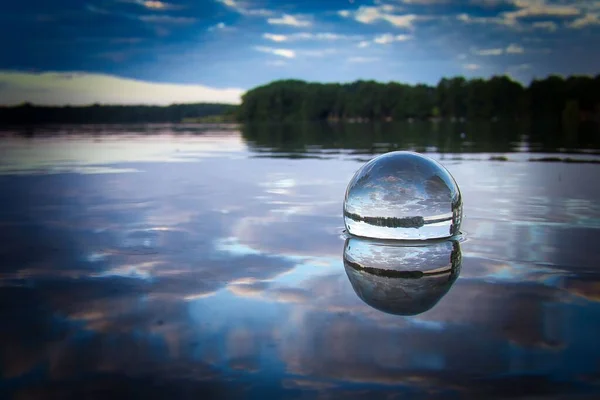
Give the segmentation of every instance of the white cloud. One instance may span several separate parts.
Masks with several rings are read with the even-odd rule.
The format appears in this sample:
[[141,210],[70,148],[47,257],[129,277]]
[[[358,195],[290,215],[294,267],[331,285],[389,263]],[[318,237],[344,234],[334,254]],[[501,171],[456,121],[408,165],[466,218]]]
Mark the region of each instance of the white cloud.
[[[547,0],[506,0],[506,2],[514,5],[517,9],[513,11],[502,12],[498,17],[480,17],[463,14],[458,15],[457,19],[466,23],[496,24],[503,25],[516,29],[523,29],[524,25],[522,20],[533,17],[537,18],[542,17],[570,18],[579,16],[586,7],[584,1],[567,0],[559,4],[549,4]],[[556,25],[548,21],[540,21],[531,23],[530,27],[539,28],[544,28],[550,30],[554,30]]]
[[570,28],[579,29],[592,25],[600,25],[600,19],[598,14],[594,14],[590,13],[582,17],[578,18],[573,21],[568,25]]
[[464,69],[472,71],[477,70],[481,68],[480,65],[471,63],[469,64],[464,64],[463,67]]
[[270,18],[266,21],[270,24],[281,25],[286,25],[298,27],[306,27],[311,25],[310,21],[302,19],[292,15],[286,14],[279,18]]
[[264,33],[263,36],[263,38],[277,42],[283,42],[288,40],[288,37],[285,35],[274,34],[268,33]]
[[108,104],[153,104],[164,105],[176,103],[208,102],[239,103],[244,90],[238,89],[218,89],[200,85],[191,85],[156,83],[123,78],[106,74],[47,72],[38,74],[20,72],[0,71],[0,103],[8,105],[26,102],[43,105],[87,105],[95,103]]
[[235,28],[227,26],[224,22],[220,22],[215,25],[208,28],[207,30],[210,31],[221,30],[219,31],[232,30]]
[[309,33],[302,33],[297,35],[299,38],[312,39],[328,41],[331,41],[347,39],[359,38],[361,37],[356,35],[352,36],[344,35],[326,32],[321,33],[317,33],[313,34]]
[[[195,22],[198,20],[194,17],[180,16],[174,16],[162,14],[157,14],[141,15],[134,13],[130,13],[114,11],[110,11],[106,9],[102,9],[89,4],[85,6],[88,11],[99,14],[113,15],[128,19],[141,21],[149,23],[176,24],[190,24]],[[116,0],[121,2],[138,4],[155,11],[174,9],[179,9],[183,7],[169,3],[158,1],[126,0]]]
[[524,48],[516,44],[510,44],[505,50],[507,54],[523,54],[524,52]]
[[374,43],[379,44],[388,44],[392,43],[396,41],[404,41],[408,40],[412,37],[408,35],[394,35],[388,33],[375,37],[374,42]]
[[288,49],[274,48],[262,46],[259,46],[255,49],[261,52],[268,53],[286,58],[294,58],[296,57],[296,53],[292,50]]
[[495,48],[491,49],[484,49],[475,51],[474,53],[481,56],[495,56],[500,55],[504,53],[504,49],[500,48]]
[[556,23],[552,21],[537,21],[539,22],[534,22],[532,25],[533,28],[540,29],[544,29],[549,31],[552,32],[556,31],[558,27]]
[[383,12],[382,7],[368,6],[361,6],[358,10],[354,12],[354,19],[359,22],[367,24],[373,23],[377,20],[382,19]]
[[498,56],[504,54],[521,54],[525,52],[523,47],[513,43],[505,48],[492,48],[488,49],[472,50],[472,53],[481,56]]
[[241,14],[249,16],[255,16],[268,17],[274,15],[274,12],[270,10],[266,9],[244,9],[239,11]]
[[159,1],[144,1],[143,4],[145,7],[153,9],[164,9],[172,5]]
[[266,17],[274,15],[273,11],[265,9],[253,9],[249,7],[244,3],[241,3],[235,0],[216,0],[229,8],[243,15],[250,16],[261,16]]
[[498,18],[488,17],[473,17],[465,13],[462,13],[457,15],[457,19],[465,23],[488,23],[497,22]]
[[364,63],[375,62],[379,60],[379,58],[373,57],[362,57],[359,56],[355,57],[349,57],[347,61],[351,63]]
[[395,7],[388,5],[380,5],[378,6],[360,6],[357,10],[353,12],[346,10],[339,11],[338,14],[343,17],[349,18],[351,17],[358,22],[365,24],[371,24],[380,21],[385,21],[397,27],[412,29],[414,22],[419,18],[413,14],[394,14]]
[[387,21],[393,25],[397,27],[408,28],[412,28],[414,22],[418,17],[413,14],[409,14],[405,15],[387,15],[382,18]]
[[345,35],[327,32],[311,33],[313,32],[300,32],[287,35],[267,33],[263,33],[263,38],[277,42],[289,41],[304,40],[330,41],[345,40],[359,40],[363,38],[362,36],[358,35]]
[[119,0],[120,2],[137,4],[146,8],[153,10],[170,10],[183,8],[181,6],[175,5],[171,3],[161,1],[143,0]]
[[552,4],[548,4],[546,0],[513,0],[513,4],[520,9],[504,13],[505,19],[514,19],[526,17],[552,16],[557,17],[572,16],[576,16],[580,14],[580,10],[574,5]]
[[357,46],[360,48],[365,48],[369,46],[370,44],[370,42],[365,40],[366,41],[360,41]]

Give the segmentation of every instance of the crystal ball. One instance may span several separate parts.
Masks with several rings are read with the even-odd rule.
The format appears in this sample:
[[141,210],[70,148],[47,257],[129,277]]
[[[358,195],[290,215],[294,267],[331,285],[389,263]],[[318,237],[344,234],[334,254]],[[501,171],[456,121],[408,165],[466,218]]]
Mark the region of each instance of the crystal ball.
[[345,195],[343,210],[345,227],[349,234],[361,237],[381,239],[408,240],[425,240],[451,237],[458,234],[462,219],[462,197],[457,184],[448,170],[435,160],[419,153],[404,151],[399,151],[383,154],[374,158],[361,167],[355,174],[349,183]]

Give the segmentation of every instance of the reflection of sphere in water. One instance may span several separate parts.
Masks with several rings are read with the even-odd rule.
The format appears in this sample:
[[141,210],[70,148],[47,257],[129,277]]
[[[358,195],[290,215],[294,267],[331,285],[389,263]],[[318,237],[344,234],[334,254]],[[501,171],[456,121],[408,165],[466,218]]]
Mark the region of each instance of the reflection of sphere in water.
[[459,241],[450,240],[430,242],[426,245],[401,245],[397,243],[379,242],[358,238],[348,238],[345,244],[343,260],[345,269],[354,291],[369,306],[386,313],[400,315],[418,315],[432,308],[448,291],[459,275],[461,263],[461,253]]
[[399,151],[384,154],[372,159],[357,171],[347,187],[344,203],[344,221],[348,233],[358,236],[381,239],[422,240],[448,237],[458,234],[462,218],[462,199],[460,191],[453,177],[441,164],[426,156],[412,152]]

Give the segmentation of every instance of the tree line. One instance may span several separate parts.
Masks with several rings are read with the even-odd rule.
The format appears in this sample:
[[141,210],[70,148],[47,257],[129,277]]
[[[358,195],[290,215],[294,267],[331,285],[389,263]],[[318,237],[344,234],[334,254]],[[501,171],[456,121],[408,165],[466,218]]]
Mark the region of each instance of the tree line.
[[442,78],[436,86],[422,84],[412,85],[394,82],[384,83],[363,80],[345,84],[335,83],[315,83],[298,80],[288,80],[276,81],[250,90],[243,95],[237,117],[242,121],[273,121],[284,122],[330,120],[388,121],[393,120],[460,119],[475,120],[537,118],[551,118],[564,116],[568,120],[597,118],[600,107],[600,76],[572,76],[565,78],[553,75],[544,79],[534,80],[526,87],[506,76],[495,76],[488,79]]
[[232,119],[237,107],[234,105],[211,103],[187,104],[176,104],[168,106],[128,105],[101,105],[97,104],[88,106],[38,106],[27,103],[22,105],[7,107],[0,107],[0,124],[6,125],[19,124],[68,123],[155,123],[181,122],[187,120],[195,120],[217,115],[224,119],[230,115]]
[[553,75],[544,79],[534,80],[526,87],[506,76],[495,76],[488,79],[467,79],[463,77],[442,78],[435,87],[423,84],[412,85],[395,82],[382,83],[362,80],[350,83],[317,83],[294,80],[276,81],[250,90],[243,95],[241,106],[208,103],[192,104],[176,104],[168,106],[104,105],[49,107],[29,104],[0,108],[0,124],[81,123],[137,123],[192,122],[289,122],[314,121],[395,121],[441,119],[450,120],[507,120],[540,119],[561,120],[570,130],[575,131],[581,122],[591,121],[597,125],[600,120],[600,76],[571,76],[566,78]]

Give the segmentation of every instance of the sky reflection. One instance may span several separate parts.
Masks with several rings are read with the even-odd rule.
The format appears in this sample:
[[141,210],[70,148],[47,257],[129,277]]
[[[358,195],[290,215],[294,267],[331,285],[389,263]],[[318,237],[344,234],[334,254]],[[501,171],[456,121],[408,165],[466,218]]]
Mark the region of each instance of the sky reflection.
[[374,241],[351,237],[346,240],[344,248],[344,266],[355,293],[367,304],[381,311],[399,315],[418,315],[432,308],[448,291],[460,273],[462,258],[459,242],[454,240],[438,241],[426,245],[414,246]]
[[[354,242],[343,238],[342,202],[345,186],[360,164],[347,159],[307,160],[252,158],[244,148],[184,164],[138,159],[135,139],[112,143],[131,156],[108,166],[134,168],[141,172],[114,174],[2,174],[0,181],[0,307],[0,395],[83,397],[87,390],[103,387],[107,394],[130,390],[144,396],[148,382],[156,382],[155,393],[178,397],[242,395],[249,398],[271,395],[286,398],[298,394],[334,396],[410,395],[417,398],[465,397],[599,393],[600,353],[596,345],[600,324],[598,256],[589,250],[598,237],[596,191],[579,175],[595,173],[595,164],[582,170],[565,164],[456,162],[445,164],[461,187],[465,203],[464,242],[440,242],[434,249],[381,248]],[[421,303],[406,316],[381,312],[359,297],[352,286],[387,285],[390,278],[347,272],[347,260],[366,268],[413,272],[439,271],[441,280],[420,277],[428,285],[411,288]],[[564,190],[552,184],[555,172],[561,174]],[[174,147],[187,146],[185,138],[171,141]],[[57,149],[67,139],[55,138]],[[46,142],[36,143],[40,155]],[[390,283],[389,294],[398,294]]]

